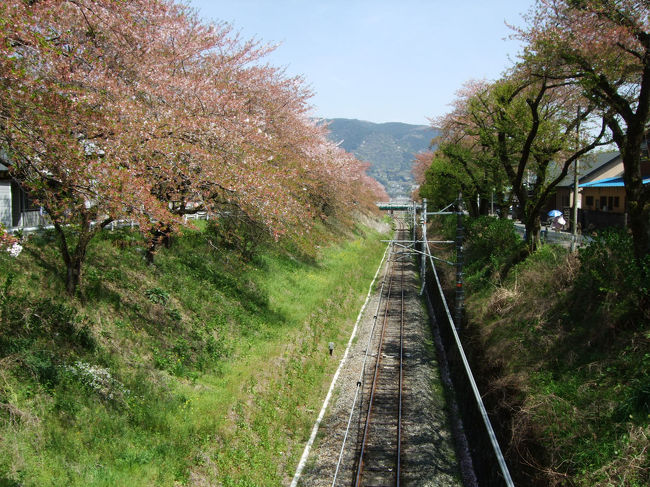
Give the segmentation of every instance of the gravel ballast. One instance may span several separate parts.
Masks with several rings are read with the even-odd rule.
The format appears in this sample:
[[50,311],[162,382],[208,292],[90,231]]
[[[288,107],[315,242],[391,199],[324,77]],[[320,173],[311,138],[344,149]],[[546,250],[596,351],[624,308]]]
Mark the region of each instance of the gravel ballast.
[[[408,264],[405,276],[407,284],[405,296],[405,353],[402,443],[401,484],[416,486],[461,486],[460,474],[447,414],[444,389],[438,371],[434,347],[427,312],[419,295],[418,278],[413,263]],[[331,486],[334,478],[344,437],[354,401],[357,397],[348,437],[336,481],[337,486],[353,485],[358,433],[361,426],[358,413],[361,390],[357,385],[362,369],[380,298],[381,285],[389,262],[385,262],[373,292],[358,325],[357,335],[343,364],[334,389],[334,398],[330,403],[305,467],[298,482],[299,486]],[[333,359],[341,359],[344,350],[334,352]],[[372,350],[367,360],[370,365],[374,362]]]

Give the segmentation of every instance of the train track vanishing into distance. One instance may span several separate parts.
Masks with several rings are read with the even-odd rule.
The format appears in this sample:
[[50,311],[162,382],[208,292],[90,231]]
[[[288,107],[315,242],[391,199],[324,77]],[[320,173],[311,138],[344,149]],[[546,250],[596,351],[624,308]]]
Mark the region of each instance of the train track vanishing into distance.
[[[383,305],[381,311],[377,316],[378,329],[372,339],[371,350],[374,350],[374,364],[363,371],[362,388],[362,399],[360,407],[354,486],[400,485],[402,442],[402,419],[404,383],[404,271],[412,257],[411,254],[393,251],[389,263],[388,275],[382,298]],[[398,220],[397,240],[404,240],[406,232],[402,221]]]

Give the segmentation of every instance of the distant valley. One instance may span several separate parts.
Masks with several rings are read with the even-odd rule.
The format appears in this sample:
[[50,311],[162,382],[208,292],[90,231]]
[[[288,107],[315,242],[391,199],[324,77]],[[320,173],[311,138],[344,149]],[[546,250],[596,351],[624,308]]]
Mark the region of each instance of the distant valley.
[[433,138],[439,135],[437,131],[426,125],[417,125],[394,122],[384,123],[376,123],[353,119],[336,118],[328,120],[330,133],[329,137],[332,141],[339,142],[342,148],[353,154],[359,159],[372,164],[368,173],[384,185],[391,198],[409,197],[415,184],[411,169],[415,154],[428,149]]

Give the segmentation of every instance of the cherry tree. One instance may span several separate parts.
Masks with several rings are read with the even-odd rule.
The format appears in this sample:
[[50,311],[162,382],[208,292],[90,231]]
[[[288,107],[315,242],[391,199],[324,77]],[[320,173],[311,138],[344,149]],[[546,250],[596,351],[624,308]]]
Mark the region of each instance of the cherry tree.
[[574,83],[580,87],[589,99],[599,104],[607,114],[606,122],[622,155],[629,225],[632,232],[636,257],[641,260],[650,250],[650,188],[643,184],[641,173],[641,148],[650,117],[650,4],[634,0],[538,0],[528,17],[528,28],[517,30],[517,35],[528,42],[524,58],[530,69],[540,75]]
[[164,0],[139,0],[116,2],[109,0],[54,0],[43,2],[11,0],[0,5],[0,145],[8,155],[11,174],[45,208],[54,225],[66,267],[66,290],[73,295],[79,283],[87,246],[98,231],[116,219],[130,218],[149,232],[151,257],[159,241],[166,239],[182,224],[182,216],[197,211],[221,212],[225,207],[266,229],[275,238],[307,231],[313,219],[323,216],[349,196],[370,194],[361,185],[369,182],[360,163],[327,142],[325,129],[308,118],[310,93],[300,77],[287,77],[282,70],[263,62],[272,47],[241,39],[228,24],[204,24],[188,6]]
[[138,12],[133,5],[106,1],[75,1],[27,2],[12,0],[0,5],[0,84],[0,143],[8,158],[11,174],[47,211],[59,238],[61,252],[66,268],[66,289],[71,295],[77,289],[88,244],[95,234],[114,219],[127,216],[144,221],[153,215],[164,219],[166,209],[151,197],[148,183],[132,170],[128,151],[122,150],[129,141],[123,135],[122,115],[125,89],[131,81],[126,55],[130,49],[128,39],[120,37],[117,26],[136,25]]
[[[539,246],[541,225],[540,214],[544,204],[556,185],[565,177],[574,161],[597,146],[605,143],[603,126],[597,129],[598,114],[594,111],[596,107],[585,100],[570,86],[530,76],[524,67],[518,66],[507,76],[493,83],[473,82],[459,94],[453,111],[438,122],[444,135],[441,151],[448,161],[463,168],[467,184],[485,192],[490,186],[509,187],[512,196],[517,200],[525,226],[529,249],[533,251]],[[580,124],[591,129],[583,132],[579,138],[576,134],[576,127]],[[581,102],[585,105],[580,112],[576,108]]]

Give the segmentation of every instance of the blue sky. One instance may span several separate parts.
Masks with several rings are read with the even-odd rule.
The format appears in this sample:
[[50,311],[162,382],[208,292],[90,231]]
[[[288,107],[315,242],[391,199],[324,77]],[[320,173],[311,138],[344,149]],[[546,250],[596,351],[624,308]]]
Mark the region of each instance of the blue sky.
[[264,42],[281,44],[267,59],[271,64],[286,67],[287,75],[302,75],[315,94],[311,101],[315,116],[326,118],[343,117],[379,122],[393,121],[428,125],[427,118],[439,116],[447,112],[456,91],[469,79],[497,79],[519,52],[518,42],[507,39],[511,32],[504,23],[522,25],[522,15],[532,4],[534,0],[454,0],[189,0],[203,19],[228,22],[246,38],[254,37]]

